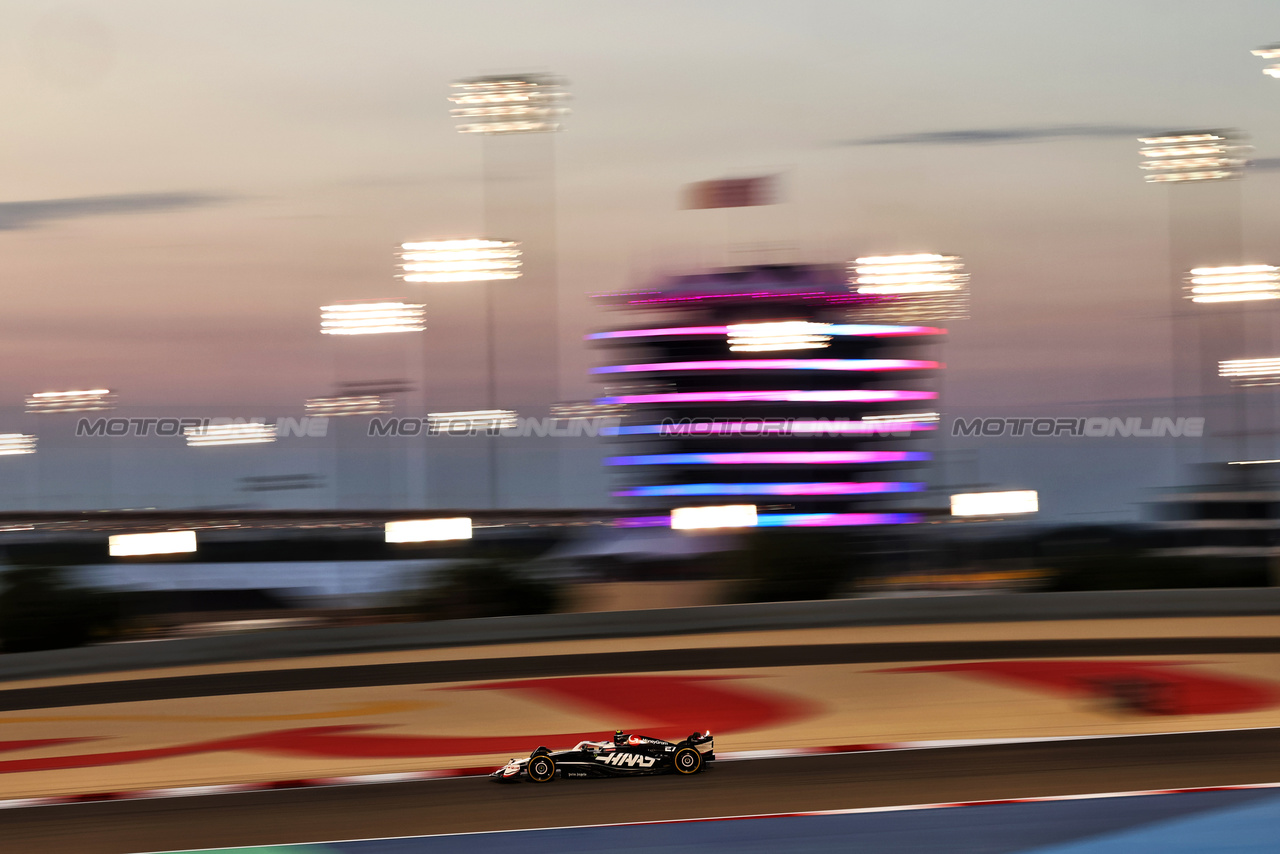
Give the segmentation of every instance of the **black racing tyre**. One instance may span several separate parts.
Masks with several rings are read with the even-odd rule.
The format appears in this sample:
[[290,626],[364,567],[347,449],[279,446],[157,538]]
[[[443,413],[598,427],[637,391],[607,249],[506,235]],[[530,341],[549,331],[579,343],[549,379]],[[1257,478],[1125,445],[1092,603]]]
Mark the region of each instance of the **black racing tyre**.
[[538,755],[531,759],[526,766],[526,773],[531,782],[544,783],[552,781],[555,776],[555,762],[550,756]]
[[695,749],[691,747],[683,747],[676,751],[672,759],[674,769],[678,773],[684,775],[695,774],[703,768],[703,760],[701,754]]

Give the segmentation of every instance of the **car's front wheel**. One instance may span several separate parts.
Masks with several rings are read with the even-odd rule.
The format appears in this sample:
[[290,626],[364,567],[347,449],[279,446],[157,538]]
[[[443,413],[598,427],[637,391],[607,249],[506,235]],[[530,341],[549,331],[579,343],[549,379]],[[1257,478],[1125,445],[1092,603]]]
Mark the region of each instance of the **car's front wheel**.
[[683,747],[676,751],[673,757],[673,765],[677,773],[688,775],[695,774],[703,768],[703,760],[701,755],[696,749],[689,747]]
[[526,773],[531,781],[541,783],[549,782],[555,778],[555,761],[548,756],[536,756],[529,761],[526,767]]

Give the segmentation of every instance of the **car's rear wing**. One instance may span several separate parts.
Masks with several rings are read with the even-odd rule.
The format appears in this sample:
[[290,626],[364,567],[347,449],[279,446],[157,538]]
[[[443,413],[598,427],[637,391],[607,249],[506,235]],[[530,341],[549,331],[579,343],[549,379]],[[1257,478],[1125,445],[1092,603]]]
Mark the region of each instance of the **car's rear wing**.
[[708,731],[704,733],[693,733],[686,741],[689,745],[694,747],[702,754],[704,759],[714,759],[714,736]]

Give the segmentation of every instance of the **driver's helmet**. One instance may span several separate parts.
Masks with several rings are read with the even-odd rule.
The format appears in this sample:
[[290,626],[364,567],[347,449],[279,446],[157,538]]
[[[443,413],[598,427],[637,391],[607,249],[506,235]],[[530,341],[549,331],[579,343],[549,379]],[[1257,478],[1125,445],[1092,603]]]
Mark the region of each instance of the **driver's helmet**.
[[620,745],[626,742],[627,736],[625,732],[621,730],[616,730],[614,736],[614,741],[615,745]]

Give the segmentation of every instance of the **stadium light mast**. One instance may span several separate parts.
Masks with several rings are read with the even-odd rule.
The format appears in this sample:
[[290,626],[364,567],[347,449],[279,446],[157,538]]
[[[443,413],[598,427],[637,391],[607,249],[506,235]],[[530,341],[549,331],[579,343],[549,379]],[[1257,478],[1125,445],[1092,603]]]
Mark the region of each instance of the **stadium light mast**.
[[[486,403],[488,412],[497,412],[497,379],[496,353],[497,335],[494,319],[493,283],[519,279],[522,274],[522,253],[518,242],[505,240],[473,238],[419,241],[402,243],[400,251],[402,278],[405,282],[443,284],[478,283],[482,286],[484,297],[486,365]],[[489,502],[496,509],[498,496],[498,471],[495,443],[491,435],[488,445]]]
[[523,275],[520,244],[514,241],[476,238],[419,241],[402,243],[400,254],[403,281],[414,283],[482,283],[484,292],[487,381],[487,407],[496,409],[496,333],[494,321],[493,291],[492,282],[517,280]]
[[[1280,267],[1264,264],[1241,265],[1192,269],[1187,276],[1187,299],[1195,303],[1230,303],[1239,308],[1239,325],[1232,342],[1247,350],[1249,345],[1246,310],[1251,304],[1280,298]],[[1244,390],[1251,387],[1280,385],[1280,359],[1273,358],[1253,359],[1217,359],[1218,377],[1229,381],[1236,425],[1236,455],[1238,460],[1247,458],[1249,439],[1249,402]]]
[[[569,95],[564,78],[548,73],[517,73],[470,77],[453,81],[447,96],[458,133],[482,139],[483,151],[483,238],[407,243],[401,247],[401,274],[406,282],[432,283],[433,298],[448,316],[472,312],[476,303],[468,288],[452,290],[448,283],[483,283],[488,379],[487,410],[513,410],[527,416],[546,416],[559,398],[559,307],[556,259],[554,136],[563,129]],[[527,476],[509,485],[503,498],[517,506],[543,506],[558,489],[559,453],[548,453],[547,438],[525,440],[506,438],[501,452]],[[476,335],[462,323],[436,327],[429,343],[441,364],[474,350]],[[448,402],[450,409],[479,409],[474,400]],[[491,485],[491,505],[497,508],[500,497]],[[455,388],[449,394],[467,395],[466,388]],[[490,454],[497,454],[495,440],[490,440]]]
[[1247,460],[1249,456],[1249,434],[1246,429],[1248,422],[1248,402],[1245,390],[1249,388],[1280,386],[1280,358],[1275,357],[1222,360],[1218,364],[1218,376],[1228,381],[1232,387],[1236,418],[1239,425],[1236,450],[1236,460]]
[[[503,362],[495,372],[509,384],[501,395],[504,404],[522,408],[548,409],[558,398],[558,289],[555,265],[554,134],[562,130],[564,118],[568,115],[566,81],[554,73],[521,73],[471,77],[454,81],[449,98],[458,133],[483,137],[485,231],[505,238],[485,248],[490,266],[501,263],[498,253],[515,250],[517,274],[485,276],[490,282],[523,277],[520,287],[486,286],[486,290],[497,290],[501,297],[494,332],[519,343],[508,353],[495,352],[494,360]],[[541,374],[551,367],[550,381]]]
[[[371,357],[378,362],[396,352],[404,353],[400,345],[409,345],[415,333],[424,332],[426,325],[424,304],[398,299],[340,301],[320,306],[320,333],[335,342],[344,342],[333,346],[336,372],[343,361],[349,360],[354,364],[366,364]],[[341,394],[335,397],[310,399],[306,405],[307,416],[322,417],[373,413],[388,410],[393,402],[382,392],[403,391],[403,384],[396,381],[369,382],[359,381],[354,383],[337,382],[338,387],[365,390],[365,394]],[[334,500],[339,500],[343,486],[348,483],[360,483],[378,475],[353,458],[347,444],[356,434],[350,425],[345,428],[335,424],[330,434],[333,451]],[[239,444],[244,442],[224,442],[219,439],[246,437],[214,435],[210,437],[196,437],[190,444]],[[380,476],[384,485],[400,473],[390,468]],[[411,504],[413,499],[411,482],[406,479],[406,498]]]
[[[1217,364],[1239,340],[1247,337],[1246,318],[1240,308],[1253,300],[1269,298],[1261,282],[1262,267],[1242,263],[1240,179],[1244,174],[1249,148],[1243,133],[1232,129],[1171,131],[1140,138],[1140,168],[1147,183],[1169,186],[1171,396],[1176,417],[1197,414],[1208,416],[1209,424],[1239,419],[1219,418],[1217,391],[1223,382],[1217,373]],[[1174,464],[1184,463],[1183,444],[1173,443]],[[1204,412],[1193,413],[1186,411],[1193,398]]]
[[[962,257],[925,251],[905,254],[872,255],[855,258],[847,264],[847,279],[850,291],[856,300],[855,315],[860,321],[899,324],[945,324],[969,318],[969,278]],[[950,461],[954,453],[947,448],[946,435],[939,430],[936,436],[936,482],[947,483],[953,471]],[[945,391],[945,372],[940,372],[937,384],[940,409]]]

